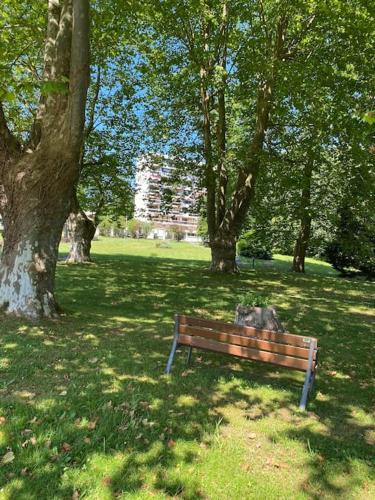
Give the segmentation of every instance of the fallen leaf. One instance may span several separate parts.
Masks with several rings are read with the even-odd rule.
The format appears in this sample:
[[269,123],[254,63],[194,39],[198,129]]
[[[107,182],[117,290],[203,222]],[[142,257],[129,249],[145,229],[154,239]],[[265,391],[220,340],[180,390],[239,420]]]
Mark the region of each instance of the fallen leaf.
[[62,450],[63,452],[67,452],[71,451],[72,447],[69,443],[65,442],[64,442],[62,446]]
[[159,435],[159,438],[162,442],[165,438],[165,434],[163,433]]
[[2,425],[6,423],[6,418],[4,416],[0,416],[0,425]]
[[96,428],[97,420],[93,420],[89,422],[88,425],[88,429],[90,430],[94,430]]
[[175,446],[176,444],[176,442],[172,439],[170,439],[167,444],[168,444],[168,447],[171,448]]
[[21,433],[21,435],[25,436],[33,433],[34,432],[30,429],[24,429]]
[[248,435],[249,439],[255,439],[256,437],[256,433],[252,432]]
[[42,420],[39,419],[35,416],[27,423],[39,425],[42,424]]
[[108,476],[104,476],[102,480],[102,484],[106,486],[110,486],[112,483],[112,478]]
[[89,363],[94,364],[98,362],[98,358],[96,357],[89,359]]
[[76,426],[80,426],[81,422],[81,418],[76,418],[75,423],[74,421],[75,425]]
[[8,451],[2,458],[0,463],[3,465],[10,463],[15,459],[15,456],[13,452],[12,451]]
[[22,444],[21,442],[21,447],[24,448],[26,448],[30,442],[30,440],[28,440],[24,441]]
[[34,436],[30,438],[30,442],[34,447],[37,443],[37,440]]
[[80,496],[80,493],[76,490],[75,490],[72,495],[71,499],[74,500],[78,500]]
[[22,469],[21,472],[21,476],[25,476],[29,475],[29,469],[26,467]]
[[58,394],[61,396],[66,396],[67,395],[67,391],[65,390],[62,391]]
[[85,436],[84,441],[86,444],[90,444],[91,443],[91,439],[88,437],[86,437]]

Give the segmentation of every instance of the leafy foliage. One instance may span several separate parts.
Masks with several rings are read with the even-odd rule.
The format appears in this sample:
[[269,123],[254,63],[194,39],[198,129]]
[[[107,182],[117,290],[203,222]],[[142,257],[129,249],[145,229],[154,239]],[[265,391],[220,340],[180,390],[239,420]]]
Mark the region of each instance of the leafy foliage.
[[263,232],[263,234],[259,231],[253,230],[255,231],[248,231],[243,234],[239,240],[237,244],[237,249],[239,254],[245,257],[267,260],[272,259],[272,247],[270,239]]
[[270,296],[257,293],[253,292],[248,292],[238,298],[238,303],[244,306],[253,307],[261,307],[265,308],[271,305],[272,304]]
[[349,207],[344,207],[340,210],[339,223],[334,239],[327,245],[326,254],[328,261],[331,262],[334,268],[343,273],[347,273],[354,269],[359,270],[369,277],[375,277],[375,225],[373,221],[365,220],[358,220]]

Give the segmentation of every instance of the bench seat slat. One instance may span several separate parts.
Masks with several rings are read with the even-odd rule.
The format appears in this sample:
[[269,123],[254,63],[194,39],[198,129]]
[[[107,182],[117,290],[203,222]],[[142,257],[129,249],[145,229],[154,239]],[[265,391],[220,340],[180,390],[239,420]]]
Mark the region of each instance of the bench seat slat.
[[195,347],[228,354],[244,358],[287,367],[302,371],[306,371],[308,367],[308,361],[300,358],[295,358],[288,356],[265,351],[261,351],[232,344],[226,344],[209,340],[204,338],[195,337],[183,334],[178,335],[178,343],[184,345]]
[[258,338],[258,339],[271,341],[277,343],[298,346],[296,347],[308,348],[309,346],[310,339],[316,340],[311,337],[307,337],[286,333],[272,332],[274,331],[256,329],[252,327],[226,323],[221,321],[213,320],[203,320],[203,319],[180,315],[178,319],[180,325],[183,325],[206,328],[212,330],[230,334],[239,335]]
[[[179,325],[179,333],[197,337],[202,337],[221,342],[247,347],[252,347],[259,350],[274,352],[275,353],[298,357],[304,359],[308,359],[309,355],[309,349],[286,344],[282,344],[245,336],[226,333],[182,324],[183,325]],[[314,352],[314,360],[316,354]]]

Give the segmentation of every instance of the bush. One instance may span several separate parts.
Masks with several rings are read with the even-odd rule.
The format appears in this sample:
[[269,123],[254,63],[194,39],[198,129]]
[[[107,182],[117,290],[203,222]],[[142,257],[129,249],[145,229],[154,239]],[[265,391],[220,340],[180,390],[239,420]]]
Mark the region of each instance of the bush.
[[136,219],[132,219],[128,221],[127,225],[127,229],[129,233],[132,238],[139,238],[141,234],[142,222]]
[[253,292],[248,292],[238,298],[238,303],[244,306],[253,307],[267,307],[272,304],[271,303],[271,297],[267,296]]
[[205,218],[201,216],[199,219],[197,227],[197,234],[202,240],[203,245],[208,246],[209,244],[208,226],[207,222]]
[[270,242],[263,241],[259,238],[257,236],[255,231],[248,231],[240,238],[237,244],[237,250],[240,255],[245,257],[261,259],[266,260],[272,260],[272,250]]
[[183,240],[185,236],[185,232],[183,228],[183,227],[176,225],[171,225],[168,230],[168,232],[171,238],[176,240],[179,241]]
[[353,270],[357,270],[371,278],[375,277],[375,233],[369,225],[353,216],[352,210],[344,206],[339,215],[339,225],[334,238],[327,246],[325,254],[327,259],[333,266],[337,270],[343,274],[345,274]]
[[142,222],[141,225],[141,233],[144,238],[147,238],[151,232],[153,228],[153,224],[149,222]]
[[153,228],[153,224],[149,222],[146,222],[135,219],[132,219],[128,221],[127,225],[127,229],[129,233],[132,238],[147,238],[151,232]]

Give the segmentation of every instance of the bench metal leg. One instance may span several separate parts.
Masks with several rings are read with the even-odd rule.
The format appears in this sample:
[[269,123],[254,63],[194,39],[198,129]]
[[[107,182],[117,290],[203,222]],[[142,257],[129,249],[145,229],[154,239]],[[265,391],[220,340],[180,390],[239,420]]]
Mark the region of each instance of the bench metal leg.
[[178,316],[175,316],[175,317],[174,338],[170,354],[168,360],[166,368],[165,373],[168,374],[170,373],[175,353],[178,346]]
[[307,371],[305,376],[305,380],[302,392],[299,408],[304,411],[306,408],[307,400],[311,385],[312,375],[311,371]]
[[167,366],[165,371],[166,375],[170,373],[174,357],[178,345],[177,338],[176,336],[173,341],[173,342],[170,354],[168,359]]
[[191,363],[192,353],[192,349],[193,349],[191,345],[188,350],[187,363],[188,367]]
[[308,363],[308,367],[306,371],[305,378],[304,386],[303,386],[301,398],[299,408],[304,411],[306,409],[307,399],[314,380],[314,373],[312,368],[313,364],[313,360],[314,350],[316,347],[316,342],[310,341],[309,354]]

